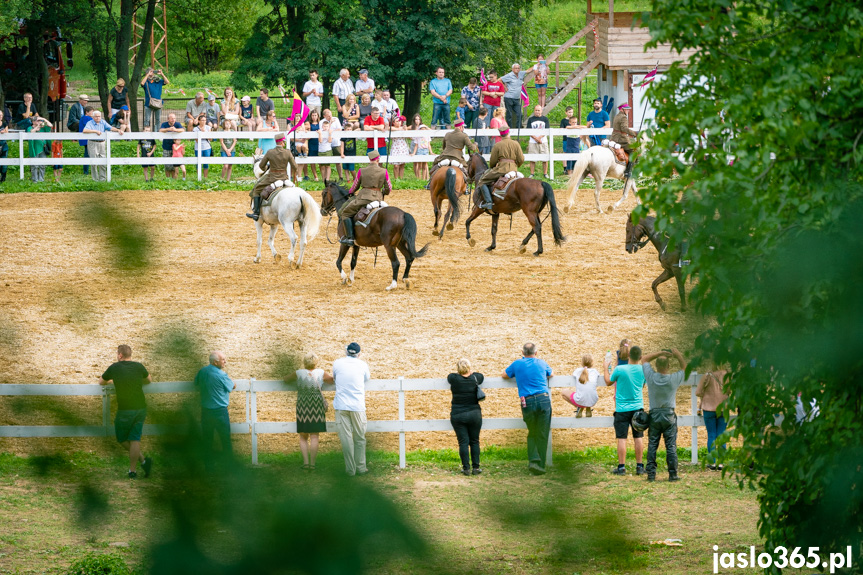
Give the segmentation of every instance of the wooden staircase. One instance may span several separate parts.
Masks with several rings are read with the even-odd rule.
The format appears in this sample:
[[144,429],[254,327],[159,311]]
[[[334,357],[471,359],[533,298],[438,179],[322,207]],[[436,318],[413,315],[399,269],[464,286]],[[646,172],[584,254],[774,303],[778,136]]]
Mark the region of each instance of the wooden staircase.
[[578,86],[599,63],[599,55],[597,51],[593,51],[587,58],[566,80],[564,85],[557,91],[551,99],[546,102],[546,106],[542,109],[545,116],[562,101],[566,96],[570,92]]

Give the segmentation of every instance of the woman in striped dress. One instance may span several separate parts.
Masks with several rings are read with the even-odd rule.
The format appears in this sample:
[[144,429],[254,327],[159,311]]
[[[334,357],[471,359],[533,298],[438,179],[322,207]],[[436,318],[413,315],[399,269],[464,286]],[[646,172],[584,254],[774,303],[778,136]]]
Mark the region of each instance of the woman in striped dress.
[[326,432],[326,419],[327,403],[321,392],[321,388],[325,374],[324,369],[315,369],[319,359],[312,353],[305,356],[303,363],[305,369],[296,370],[298,393],[296,405],[296,418],[300,447],[304,462],[301,469],[308,470],[315,470],[315,463],[319,440],[319,432]]

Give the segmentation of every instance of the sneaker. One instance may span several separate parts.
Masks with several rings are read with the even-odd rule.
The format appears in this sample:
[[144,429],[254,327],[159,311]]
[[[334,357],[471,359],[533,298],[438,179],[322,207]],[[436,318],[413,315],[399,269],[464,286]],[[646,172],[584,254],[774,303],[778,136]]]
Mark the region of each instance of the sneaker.
[[137,473],[134,471],[129,471],[128,474],[128,478],[131,479],[136,479],[137,477]]
[[680,477],[675,473],[673,474],[669,474],[669,480],[670,482],[679,481],[680,479]]
[[471,472],[469,468],[463,468],[461,472],[462,472],[463,475],[468,476],[472,473]]
[[612,474],[617,475],[626,475],[626,471],[625,467],[618,466],[620,467],[616,467],[612,470]]
[[645,468],[643,464],[637,464],[636,470],[636,474],[638,475],[642,475],[646,473],[646,472]]
[[656,477],[654,476],[656,475],[648,475],[647,480],[649,482],[655,482]]
[[705,467],[707,467],[707,469],[713,471],[717,471],[718,469],[717,465],[713,464],[709,464]]
[[369,473],[369,471],[367,468],[366,470],[360,471],[359,470],[356,474],[357,476],[361,476]]
[[534,475],[542,475],[546,474],[546,469],[545,469],[541,467],[537,464],[531,464],[529,467],[529,472]]
[[144,473],[144,477],[146,478],[150,477],[153,462],[150,457],[146,457],[142,463],[142,468]]
[[588,407],[587,409],[586,407],[586,417],[591,418],[592,416],[592,409]]
[[549,174],[547,173],[546,172],[543,176],[544,179],[549,179]]
[[474,468],[471,473],[473,474],[471,475],[478,475],[482,474],[482,469],[480,468]]

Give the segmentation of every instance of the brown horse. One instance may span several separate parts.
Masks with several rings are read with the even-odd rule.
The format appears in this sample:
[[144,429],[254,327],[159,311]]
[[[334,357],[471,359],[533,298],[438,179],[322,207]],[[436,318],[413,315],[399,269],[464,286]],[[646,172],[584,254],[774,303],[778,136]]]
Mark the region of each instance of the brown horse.
[[[355,225],[355,243],[352,254],[350,273],[349,277],[342,269],[342,263],[351,245],[341,244],[336,266],[341,275],[342,284],[352,286],[360,247],[384,247],[391,262],[393,272],[392,283],[385,289],[392,290],[398,286],[398,272],[400,265],[396,252],[396,248],[402,253],[406,261],[403,278],[406,288],[410,289],[411,285],[409,274],[413,261],[426,255],[428,244],[418,251],[415,248],[417,225],[415,219],[409,214],[396,207],[387,207],[380,210],[373,215],[368,226]],[[321,215],[330,215],[341,207],[348,199],[348,191],[335,182],[325,181],[325,187],[322,193]],[[336,231],[340,238],[344,232],[344,227],[340,222]]]
[[635,253],[649,241],[656,249],[664,272],[651,284],[657,302],[661,306],[662,310],[666,310],[666,306],[659,294],[657,288],[660,284],[674,277],[677,283],[681,304],[681,311],[686,311],[685,290],[681,264],[681,250],[679,246],[673,250],[668,250],[669,238],[662,236],[654,230],[655,217],[649,216],[640,219],[637,225],[633,223],[632,214],[630,214],[626,224],[626,252]]
[[443,224],[447,230],[453,230],[460,216],[459,197],[466,193],[466,183],[462,170],[454,167],[440,168],[432,178],[430,183],[431,199],[435,216],[433,235],[439,235],[441,240],[443,236],[443,229],[438,230],[439,219],[442,212],[442,204],[444,200],[448,200],[449,206],[443,219]]
[[[524,212],[532,228],[521,244],[519,253],[524,253],[528,242],[535,233],[537,237],[538,249],[533,255],[537,256],[543,253],[541,230],[542,222],[538,215],[548,204],[552,221],[552,228],[555,244],[559,246],[566,241],[560,226],[559,215],[553,190],[549,183],[527,178],[520,178],[510,185],[503,200],[491,193],[494,204],[492,218],[492,243],[485,251],[493,251],[496,247],[496,237],[500,213],[511,214],[520,209]],[[474,206],[472,213],[466,221],[466,236],[470,245],[474,246],[476,242],[470,236],[470,223],[486,211],[480,208],[483,199],[478,188],[473,195]],[[472,154],[468,168],[468,174],[476,183],[488,167],[481,154]]]

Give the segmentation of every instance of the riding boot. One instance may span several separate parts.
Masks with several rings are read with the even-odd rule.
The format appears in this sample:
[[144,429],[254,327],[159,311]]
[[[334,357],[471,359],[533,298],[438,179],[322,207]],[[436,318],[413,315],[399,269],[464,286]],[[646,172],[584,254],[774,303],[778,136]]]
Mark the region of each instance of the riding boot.
[[354,245],[354,221],[350,218],[344,218],[342,221],[345,231],[345,236],[340,239],[340,243],[350,245]]
[[259,196],[257,197],[253,197],[253,209],[252,213],[247,213],[246,216],[256,221],[258,221],[260,215],[261,205],[261,197]]
[[491,210],[493,207],[493,202],[490,191],[488,185],[483,185],[479,188],[483,198],[483,203],[479,207],[485,210]]
[[438,165],[434,165],[431,169],[429,175],[429,180],[425,186],[424,185],[424,189],[429,190],[430,190],[430,186],[431,180],[435,173],[438,168]]
[[630,178],[632,174],[632,168],[633,164],[631,160],[629,161],[628,161],[625,168],[624,177],[626,178]]

